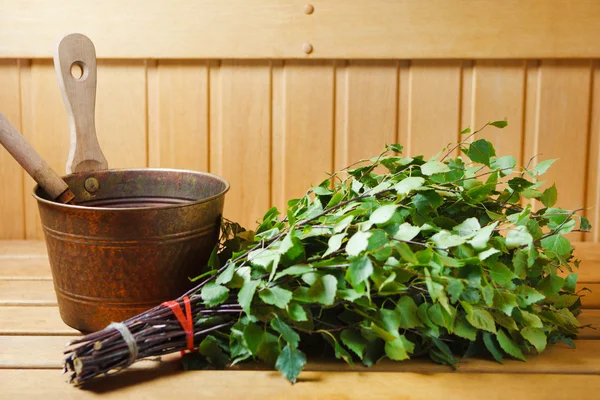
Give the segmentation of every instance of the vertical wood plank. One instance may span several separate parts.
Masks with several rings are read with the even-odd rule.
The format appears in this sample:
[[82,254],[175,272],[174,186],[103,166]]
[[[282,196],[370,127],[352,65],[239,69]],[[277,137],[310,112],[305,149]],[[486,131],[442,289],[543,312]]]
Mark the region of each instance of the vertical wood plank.
[[407,121],[409,138],[409,154],[413,156],[423,154],[426,159],[436,154],[450,143],[456,143],[460,129],[461,67],[461,61],[414,61],[411,66],[409,86],[409,117]]
[[96,125],[99,142],[110,168],[138,168],[147,166],[146,68],[143,60],[98,60],[98,82],[96,106]]
[[[24,173],[21,167],[3,147],[0,151],[0,183],[3,187],[0,191],[0,239],[25,239],[23,185]],[[19,65],[17,60],[0,60],[0,112],[4,114],[18,130],[21,130],[21,119]]]
[[586,241],[598,242],[600,234],[600,160],[599,151],[600,153],[600,64],[596,60],[593,64],[591,103],[590,132],[588,155],[588,171],[586,205],[588,217],[592,226],[591,233],[583,235]]
[[489,121],[494,121],[504,119],[508,120],[508,126],[500,130],[489,126],[482,134],[494,144],[497,156],[513,155],[519,162],[522,158],[523,144],[523,119],[525,84],[525,66],[524,61],[515,60],[503,61],[486,61],[482,60],[476,62],[474,70],[474,92],[473,115],[473,127],[477,129]]
[[[67,158],[69,152],[70,138],[69,126],[65,108],[58,84],[52,60],[34,60],[29,64],[23,65],[21,71],[22,101],[22,127],[24,136],[37,151],[59,175],[64,175]],[[25,226],[27,239],[43,239],[36,200],[30,195],[35,183],[30,177],[26,175],[23,189],[25,204]]]
[[345,109],[335,111],[345,115],[345,122],[342,126],[336,125],[336,147],[343,150],[335,155],[335,170],[343,168],[361,159],[375,157],[383,150],[386,144],[396,143],[397,137],[398,87],[398,63],[394,61],[350,61],[346,68],[345,87],[337,93],[345,96],[345,102],[335,102],[344,105]]
[[[525,159],[536,154],[542,154],[534,160],[534,164],[542,160],[553,158],[559,159],[542,178],[546,183],[542,189],[555,183],[559,194],[557,206],[568,209],[574,209],[585,206],[586,196],[587,145],[589,122],[589,109],[591,74],[591,61],[579,60],[558,61],[546,60],[541,62],[538,91],[538,106],[536,143],[534,153],[526,155]],[[581,234],[571,235],[570,240],[581,240]]]
[[211,68],[210,79],[211,144],[210,171],[230,181],[231,189],[226,195],[224,216],[241,224],[250,229],[254,229],[258,218],[262,217],[270,205],[271,159],[271,66],[268,61],[228,61],[222,62],[218,71]]
[[411,68],[411,63],[410,59],[405,61],[400,61],[399,63],[398,80],[399,78],[397,119],[398,123],[398,136],[397,140],[404,148],[403,154],[408,155],[410,144],[409,131],[410,109],[410,90]]
[[522,160],[517,160],[523,167],[527,166],[531,157],[536,154],[538,131],[539,101],[540,69],[540,60],[526,60],[525,87],[524,134],[524,146]]
[[333,173],[333,132],[334,110],[334,68],[332,62],[322,61],[289,61],[284,64],[282,70],[274,69],[273,94],[273,204],[282,210],[288,200],[302,196],[312,185],[317,185],[327,178],[327,173]]
[[[468,127],[474,128],[474,118],[475,84],[474,80],[475,78],[474,67],[475,61],[467,60],[462,61],[461,70],[461,88],[460,111],[460,120],[459,127],[461,131]],[[458,140],[463,139],[459,137]]]
[[[149,162],[151,167],[177,168],[204,171],[208,170],[209,141],[208,130],[209,121],[208,108],[208,66],[206,61],[190,60],[161,60],[156,67],[156,71],[149,70],[149,80],[154,79],[149,85],[148,99],[149,103],[149,135]],[[150,107],[151,101],[154,106]]]

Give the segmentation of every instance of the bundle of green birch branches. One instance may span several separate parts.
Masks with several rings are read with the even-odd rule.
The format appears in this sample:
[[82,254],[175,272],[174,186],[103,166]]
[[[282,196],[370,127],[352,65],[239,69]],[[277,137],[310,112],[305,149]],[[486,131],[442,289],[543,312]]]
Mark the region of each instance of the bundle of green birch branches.
[[[455,367],[460,358],[477,356],[492,357],[500,363],[505,356],[525,360],[528,354],[540,353],[550,344],[561,341],[572,345],[581,327],[577,319],[581,305],[581,295],[576,288],[578,261],[566,233],[591,229],[588,220],[573,210],[557,208],[558,190],[539,179],[555,160],[535,160],[535,166],[518,167],[513,156],[497,156],[490,140],[470,138],[476,133],[466,129],[462,141],[429,159],[403,156],[401,145],[388,145],[381,154],[331,175],[301,198],[290,200],[282,212],[274,208],[268,210],[255,230],[249,232],[234,223],[224,222],[222,238],[209,261],[208,271],[198,277],[199,285],[175,301],[190,320],[194,331],[186,330],[171,308],[160,305],[124,322],[136,345],[135,360],[193,348],[183,359],[186,368],[223,368],[243,362],[260,361],[278,369],[288,380],[295,382],[312,348],[326,345],[332,355],[350,364],[360,362],[369,367],[385,358],[397,361],[426,355],[436,362]],[[71,382],[79,384],[131,363],[131,348],[119,330],[108,328],[73,341],[66,352],[65,368]],[[502,129],[507,122],[498,120],[485,125]]]

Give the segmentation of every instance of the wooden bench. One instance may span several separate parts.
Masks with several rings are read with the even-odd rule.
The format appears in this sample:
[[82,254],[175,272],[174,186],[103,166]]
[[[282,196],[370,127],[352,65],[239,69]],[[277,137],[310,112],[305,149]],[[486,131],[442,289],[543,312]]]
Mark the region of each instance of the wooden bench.
[[[503,365],[487,360],[465,360],[457,371],[425,360],[413,360],[402,363],[383,362],[369,369],[357,365],[353,367],[337,361],[309,363],[296,385],[291,385],[276,372],[254,365],[247,365],[224,371],[182,371],[177,353],[166,357],[161,361],[140,361],[121,374],[100,379],[84,391],[66,383],[66,376],[62,375],[61,354],[65,344],[79,332],[65,325],[59,316],[44,242],[37,241],[0,241],[0,399],[34,398],[87,399],[106,394],[116,399],[171,398],[210,398],[279,399],[283,398],[314,399],[391,399],[396,398],[427,399],[547,399],[600,398],[600,330],[588,329],[583,330],[574,350],[563,344],[550,346],[541,356],[529,357],[528,363],[506,359]],[[582,323],[600,327],[600,244],[577,243],[577,256],[583,260],[580,269],[580,287],[589,287],[594,291],[583,299],[585,310],[579,318]]]

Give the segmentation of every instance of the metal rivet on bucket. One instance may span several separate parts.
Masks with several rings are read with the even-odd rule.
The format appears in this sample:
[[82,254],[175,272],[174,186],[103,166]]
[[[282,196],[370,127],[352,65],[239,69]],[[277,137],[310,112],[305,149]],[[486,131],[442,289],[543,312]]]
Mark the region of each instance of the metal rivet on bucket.
[[86,179],[84,184],[85,190],[89,192],[90,193],[94,193],[98,190],[99,186],[98,180],[93,177],[89,177],[91,178]]

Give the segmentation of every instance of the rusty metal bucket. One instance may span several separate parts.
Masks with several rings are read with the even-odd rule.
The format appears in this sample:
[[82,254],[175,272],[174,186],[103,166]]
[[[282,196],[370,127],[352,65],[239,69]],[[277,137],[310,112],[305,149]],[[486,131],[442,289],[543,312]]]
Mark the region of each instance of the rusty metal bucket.
[[124,320],[169,299],[176,298],[194,285],[189,279],[200,274],[218,240],[225,195],[230,185],[221,178],[210,174],[180,170],[136,170],[111,170],[73,174],[63,177],[75,195],[75,205],[63,204],[45,199],[45,192],[36,185],[33,195],[37,200],[61,317],[66,324],[81,331],[94,331],[103,328],[111,322]]
[[[111,322],[124,320],[160,303],[178,297],[194,285],[190,280],[202,272],[218,239],[225,194],[229,189],[229,183],[220,177],[207,173],[170,169],[109,169],[97,141],[94,120],[96,82],[96,62],[94,45],[86,36],[73,34],[65,37],[59,44],[55,65],[70,121],[72,140],[65,181],[75,196],[73,204],[62,204],[51,200],[39,185],[34,188],[33,196],[37,200],[61,317],[71,327],[86,332],[102,329]],[[82,70],[81,77],[72,77],[71,68],[78,65]]]

